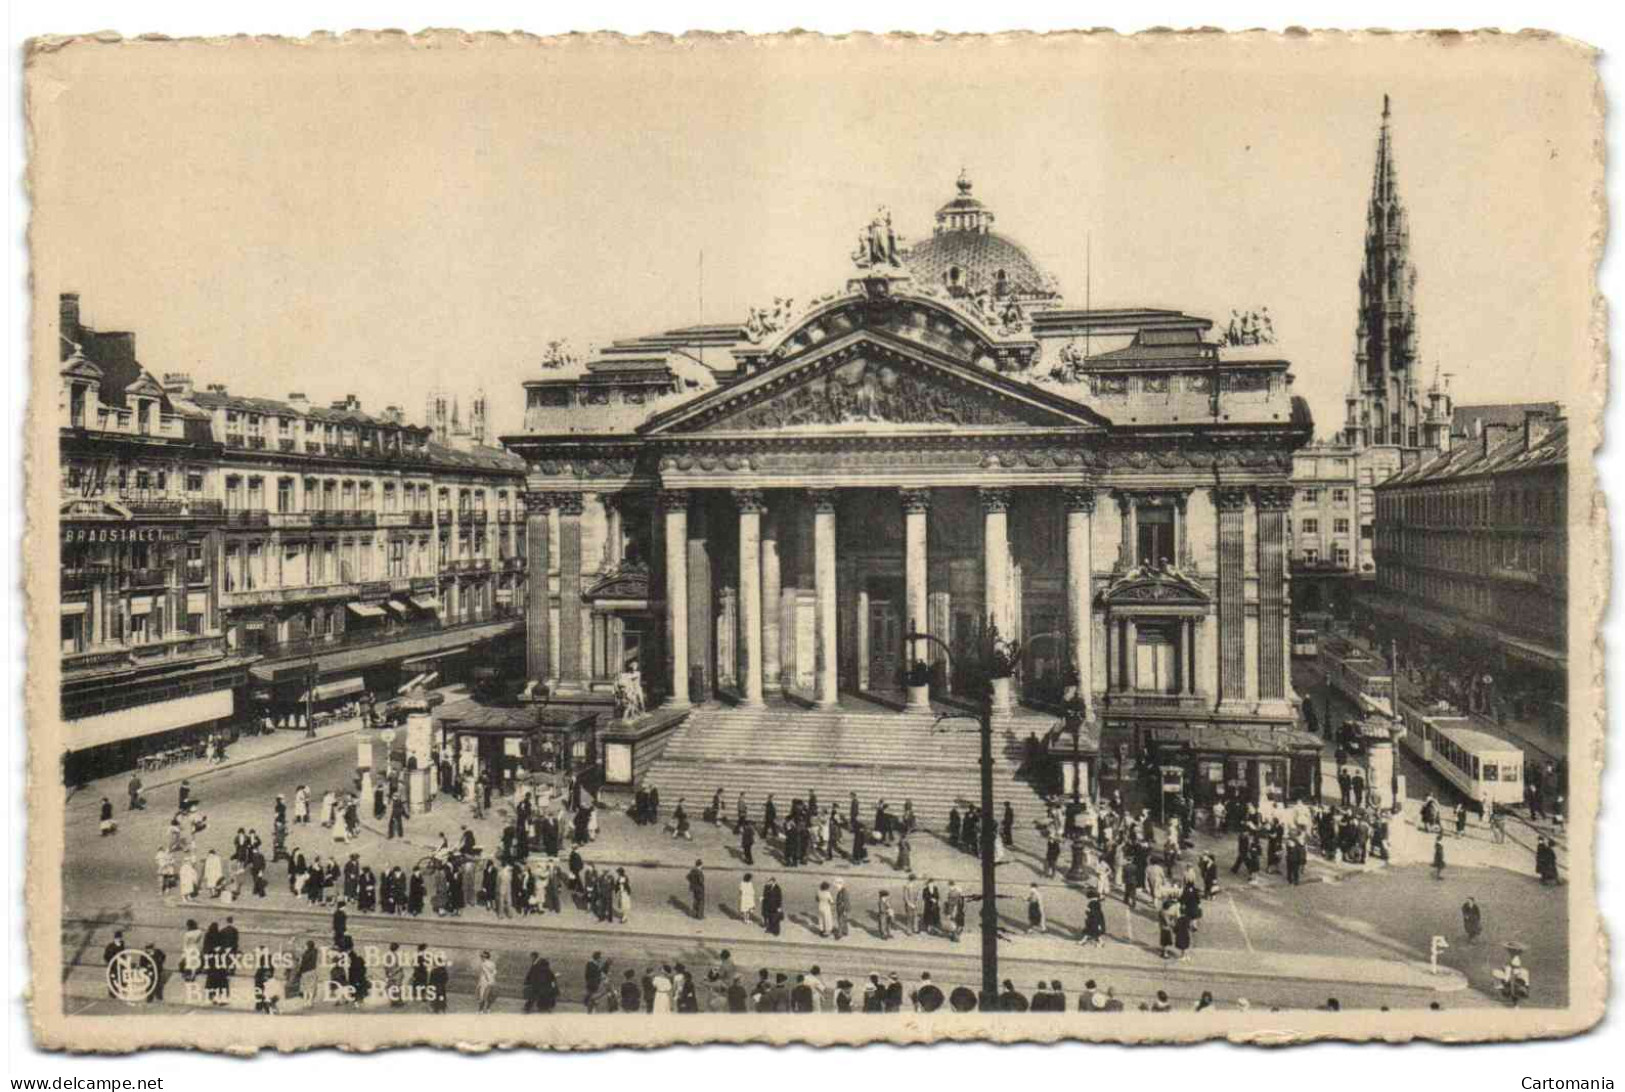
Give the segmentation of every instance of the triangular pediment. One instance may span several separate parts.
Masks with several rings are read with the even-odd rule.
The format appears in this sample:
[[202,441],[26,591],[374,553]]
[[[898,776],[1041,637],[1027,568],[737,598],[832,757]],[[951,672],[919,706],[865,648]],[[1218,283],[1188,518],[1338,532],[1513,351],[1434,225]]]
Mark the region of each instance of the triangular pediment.
[[1100,594],[1101,601],[1108,606],[1205,607],[1210,601],[1208,594],[1193,580],[1171,567],[1145,567],[1135,568],[1124,574]]
[[649,421],[647,435],[692,435],[698,433],[804,433],[835,428],[892,432],[910,432],[966,429],[1058,429],[1102,426],[1105,420],[1084,406],[989,369],[942,359],[922,348],[867,328],[852,332],[795,361],[775,366],[749,379],[714,392],[670,414]]

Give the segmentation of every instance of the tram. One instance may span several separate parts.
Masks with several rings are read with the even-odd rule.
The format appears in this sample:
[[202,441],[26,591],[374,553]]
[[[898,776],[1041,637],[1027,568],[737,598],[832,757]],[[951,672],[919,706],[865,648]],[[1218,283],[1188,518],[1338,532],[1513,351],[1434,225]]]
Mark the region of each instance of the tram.
[[1295,626],[1292,632],[1292,656],[1299,658],[1317,657],[1319,653],[1319,632],[1317,628],[1312,626]]
[[1401,701],[1401,716],[1405,729],[1401,739],[1404,746],[1473,801],[1488,799],[1495,805],[1514,806],[1524,803],[1523,752],[1517,745],[1472,727],[1470,718],[1453,713],[1428,714]]

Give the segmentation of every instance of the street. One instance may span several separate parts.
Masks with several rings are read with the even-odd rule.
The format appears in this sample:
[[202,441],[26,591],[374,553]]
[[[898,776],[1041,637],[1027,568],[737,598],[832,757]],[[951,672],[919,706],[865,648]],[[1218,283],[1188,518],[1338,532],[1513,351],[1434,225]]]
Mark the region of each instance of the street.
[[[1187,861],[1206,848],[1218,858],[1223,885],[1207,906],[1189,960],[1175,965],[1160,958],[1155,917],[1143,900],[1132,912],[1119,897],[1106,901],[1108,941],[1100,950],[1078,947],[1085,902],[1080,887],[1042,878],[1042,840],[1035,831],[1018,831],[1010,860],[1000,868],[1000,919],[1007,932],[1000,972],[1026,990],[1038,978],[1060,978],[1073,991],[1092,976],[1138,1002],[1162,989],[1178,1000],[1212,989],[1221,1001],[1248,998],[1253,1005],[1316,1006],[1335,995],[1344,1006],[1423,1006],[1433,998],[1453,1007],[1494,1003],[1489,973],[1503,956],[1501,941],[1515,939],[1530,946],[1524,960],[1535,970],[1534,1004],[1561,1004],[1566,994],[1562,895],[1505,868],[1456,867],[1437,882],[1423,865],[1357,866],[1331,862],[1312,852],[1305,884],[1290,889],[1278,875],[1263,875],[1257,885],[1229,881],[1234,846],[1199,835]],[[976,983],[975,901],[969,905],[970,933],[957,945],[941,937],[880,936],[875,906],[883,888],[902,906],[893,849],[878,845],[865,865],[838,860],[788,870],[763,841],[746,866],[730,828],[698,822],[699,802],[689,802],[695,840],[682,842],[606,807],[599,839],[582,854],[591,862],[628,870],[635,903],[627,925],[606,925],[567,903],[563,913],[500,923],[488,911],[472,907],[457,919],[391,919],[351,912],[351,931],[362,941],[428,942],[448,949],[466,975],[481,946],[498,952],[504,982],[518,981],[532,949],[555,959],[569,999],[581,996],[572,980],[593,950],[602,950],[623,966],[682,961],[703,969],[726,947],[751,974],[762,965],[789,972],[819,963],[828,979],[895,972],[910,981],[925,969],[950,982]],[[118,833],[102,838],[95,822],[96,795],[83,793],[71,801],[64,885],[70,992],[80,993],[86,974],[95,995],[100,948],[116,922],[128,925],[132,943],[154,938],[174,956],[187,917],[203,925],[233,913],[250,941],[262,932],[280,943],[331,937],[328,913],[288,894],[284,865],[271,865],[267,898],[191,906],[158,896],[154,860],[172,814],[174,788],[157,789],[146,812],[120,812]],[[237,828],[257,829],[268,843],[272,800],[306,783],[314,799],[354,777],[355,736],[348,732],[190,780],[210,825],[197,844],[227,852]],[[487,847],[498,839],[506,805],[475,821],[470,806],[442,796],[431,811],[408,819],[405,840],[387,841],[367,808],[360,838],[341,846],[319,825],[295,827],[288,842],[309,854],[356,853],[365,864],[413,866],[445,834],[454,842],[465,823]],[[914,871],[975,893],[979,887],[977,863],[931,831],[915,839]],[[777,940],[734,913],[736,885],[747,871],[758,887],[776,875],[784,888],[788,921]],[[837,879],[848,884],[854,909],[853,934],[841,941],[819,938],[813,909],[818,884]],[[1471,948],[1460,935],[1460,903],[1471,892],[1486,909],[1486,934]],[[708,881],[706,922],[694,920],[685,875],[696,859],[703,861]],[[1049,917],[1045,936],[1026,935],[1026,898],[1036,881]],[[1467,977],[1434,981],[1424,969],[1434,934],[1451,942],[1440,964]]]

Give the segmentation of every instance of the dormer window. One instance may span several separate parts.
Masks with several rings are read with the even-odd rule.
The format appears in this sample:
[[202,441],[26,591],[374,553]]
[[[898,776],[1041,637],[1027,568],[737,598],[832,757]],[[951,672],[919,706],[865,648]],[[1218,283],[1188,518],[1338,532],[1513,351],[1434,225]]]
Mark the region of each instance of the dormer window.
[[1006,294],[1007,290],[1007,277],[1005,269],[998,269],[995,274],[995,291],[996,295],[1002,296]]

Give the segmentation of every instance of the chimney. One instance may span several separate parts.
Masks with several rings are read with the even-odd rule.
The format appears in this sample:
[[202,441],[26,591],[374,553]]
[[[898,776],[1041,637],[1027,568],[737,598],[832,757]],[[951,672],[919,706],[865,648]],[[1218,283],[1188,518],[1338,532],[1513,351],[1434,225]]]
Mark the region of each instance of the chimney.
[[391,405],[386,407],[382,415],[384,420],[390,423],[399,425],[403,423],[403,413],[399,406]]
[[1503,422],[1497,422],[1485,421],[1483,425],[1484,453],[1488,454],[1507,439],[1511,426]]
[[1524,448],[1527,452],[1538,446],[1551,431],[1551,417],[1546,409],[1526,409],[1523,427],[1524,433]]
[[167,393],[186,399],[190,399],[194,391],[194,386],[192,378],[189,373],[179,372],[164,372],[162,387]]
[[77,342],[81,341],[80,298],[78,293],[62,293],[59,298],[60,318],[60,334],[72,341]]
[[227,394],[227,388],[225,384],[217,383],[207,385],[207,391],[222,395]]
[[307,396],[304,392],[290,392],[287,397],[288,403],[295,409],[303,413],[308,412],[310,408],[310,402]]

